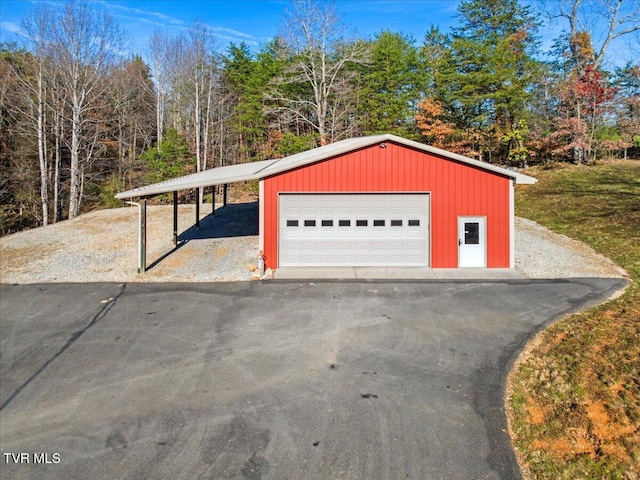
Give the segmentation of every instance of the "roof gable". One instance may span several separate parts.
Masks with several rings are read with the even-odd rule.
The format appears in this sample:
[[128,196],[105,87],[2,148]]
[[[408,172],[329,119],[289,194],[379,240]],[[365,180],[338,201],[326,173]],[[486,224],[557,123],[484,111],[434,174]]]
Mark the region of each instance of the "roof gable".
[[501,167],[467,157],[391,134],[380,134],[343,140],[277,160],[272,163],[259,172],[262,178],[281,173],[351,152],[358,149],[364,148],[386,142],[391,142],[417,150],[468,165],[514,179],[519,184],[533,184],[537,182],[535,178]]

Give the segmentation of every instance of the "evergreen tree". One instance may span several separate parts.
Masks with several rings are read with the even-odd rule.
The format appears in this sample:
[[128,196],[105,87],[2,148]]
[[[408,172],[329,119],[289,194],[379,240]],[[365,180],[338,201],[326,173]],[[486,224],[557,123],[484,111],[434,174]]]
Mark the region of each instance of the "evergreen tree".
[[142,154],[142,158],[147,164],[148,172],[146,176],[147,183],[155,183],[171,179],[186,174],[188,165],[193,164],[193,156],[190,152],[188,144],[184,136],[180,135],[176,129],[170,128],[165,134],[162,140],[159,148],[150,148]]
[[228,54],[224,61],[223,80],[231,102],[235,106],[233,114],[229,121],[229,126],[236,141],[236,149],[239,156],[239,163],[246,162],[248,158],[254,157],[259,139],[263,138],[266,133],[266,122],[262,110],[262,96],[265,86],[260,80],[257,73],[259,65],[250,49],[244,42],[239,45],[231,44],[228,50]]
[[363,87],[360,93],[359,108],[360,125],[365,134],[384,133],[392,133],[407,137],[415,137],[416,130],[413,120],[419,95],[418,55],[414,44],[414,40],[407,36],[389,31],[383,31],[377,35],[372,45],[371,65],[363,69],[362,82]]
[[480,152],[501,153],[503,158],[508,157],[508,151],[500,151],[502,137],[518,127],[519,121],[524,118],[537,63],[533,58],[538,44],[535,37],[537,24],[529,9],[518,4],[517,0],[465,0],[459,6],[460,27],[453,30],[448,59],[443,69],[436,76],[436,84],[447,85],[445,103],[453,114],[459,127],[482,139],[479,146]]
[[437,26],[432,25],[425,35],[423,43],[419,50],[418,54],[420,78],[419,83],[423,98],[434,98],[439,100],[443,99],[442,89],[447,87],[438,83],[441,78],[441,73],[450,59],[449,50],[450,39],[447,35],[443,34]]

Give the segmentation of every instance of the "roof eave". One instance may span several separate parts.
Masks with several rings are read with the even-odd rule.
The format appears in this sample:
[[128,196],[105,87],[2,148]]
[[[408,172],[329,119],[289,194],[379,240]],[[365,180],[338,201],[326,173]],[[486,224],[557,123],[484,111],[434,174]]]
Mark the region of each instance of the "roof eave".
[[217,185],[234,183],[244,181],[258,180],[260,177],[256,175],[244,176],[230,177],[214,180],[193,182],[185,185],[177,183],[175,184],[164,183],[160,187],[145,189],[145,186],[116,194],[115,197],[122,200],[133,198],[140,198],[149,197],[182,190],[189,190],[195,188],[200,188]]
[[386,134],[387,140],[402,144],[420,150],[435,154],[447,158],[465,163],[479,168],[497,173],[515,179],[517,184],[534,184],[538,181],[533,177],[501,167],[477,160],[455,153],[440,149],[435,147],[411,140],[400,137],[390,134]]

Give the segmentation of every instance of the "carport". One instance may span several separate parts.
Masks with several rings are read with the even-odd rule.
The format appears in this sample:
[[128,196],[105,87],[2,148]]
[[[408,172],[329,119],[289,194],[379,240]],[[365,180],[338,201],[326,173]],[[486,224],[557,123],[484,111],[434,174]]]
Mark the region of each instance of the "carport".
[[[144,273],[146,269],[147,200],[155,196],[168,193],[173,193],[173,244],[177,247],[178,237],[178,191],[196,190],[196,212],[195,226],[199,229],[200,215],[200,192],[202,188],[223,185],[223,207],[227,202],[227,186],[231,183],[256,180],[260,178],[259,172],[272,164],[275,160],[265,161],[220,167],[184,176],[158,183],[118,193],[115,198],[123,200],[130,204],[138,206],[139,210],[138,273]],[[213,212],[215,215],[215,197],[212,201]]]

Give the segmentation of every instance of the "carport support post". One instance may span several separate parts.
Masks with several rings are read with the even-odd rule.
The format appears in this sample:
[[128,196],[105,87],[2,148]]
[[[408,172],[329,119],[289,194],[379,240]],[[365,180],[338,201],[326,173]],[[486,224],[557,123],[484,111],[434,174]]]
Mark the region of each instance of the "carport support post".
[[200,188],[196,188],[196,221],[195,225],[198,230],[200,227],[200,218],[199,220],[200,214]]
[[146,270],[146,228],[147,206],[147,198],[141,198],[140,203],[141,205],[140,210],[139,249],[139,264],[138,273],[144,273]]
[[173,240],[174,246],[177,246],[178,226],[178,192],[174,190],[173,195]]
[[227,202],[227,190],[228,184],[224,184],[223,187],[223,206],[226,206]]

